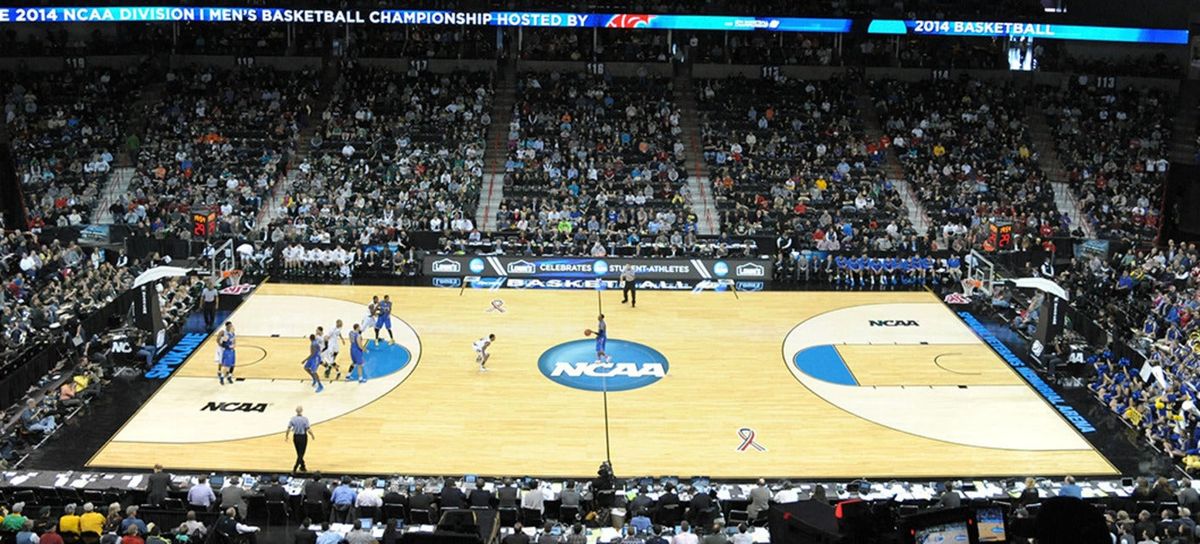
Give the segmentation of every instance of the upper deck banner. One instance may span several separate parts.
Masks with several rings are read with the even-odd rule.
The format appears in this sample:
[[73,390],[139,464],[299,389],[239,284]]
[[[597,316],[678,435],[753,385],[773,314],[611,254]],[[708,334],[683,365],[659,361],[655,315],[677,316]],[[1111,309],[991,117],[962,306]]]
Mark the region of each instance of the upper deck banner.
[[974,37],[1023,37],[1041,39],[1138,43],[1179,44],[1188,44],[1188,31],[1184,29],[1171,29],[1072,25],[1024,22],[983,21],[923,20],[903,20],[877,19],[871,21],[868,28],[869,34],[898,34],[959,36]]
[[0,7],[0,23],[157,22],[265,23],[450,25],[644,29],[710,30],[744,31],[763,30],[786,32],[847,33],[851,26],[851,19],[696,15],[660,15],[627,13],[609,14],[553,12],[513,12],[499,11],[471,12],[444,10],[408,10],[306,9],[245,7],[194,7],[148,6],[144,7]]

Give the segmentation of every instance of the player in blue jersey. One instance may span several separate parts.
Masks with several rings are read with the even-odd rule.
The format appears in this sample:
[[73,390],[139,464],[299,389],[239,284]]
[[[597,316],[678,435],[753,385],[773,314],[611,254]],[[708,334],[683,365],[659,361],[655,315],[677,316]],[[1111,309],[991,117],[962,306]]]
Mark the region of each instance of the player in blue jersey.
[[585,335],[590,336],[594,334],[596,338],[595,342],[596,362],[611,362],[611,357],[607,356],[606,351],[607,331],[607,327],[604,314],[599,314],[598,319],[597,330],[585,329]]
[[843,284],[844,282],[848,282],[848,265],[847,258],[839,255],[835,257],[835,262],[837,271],[835,279],[835,283],[839,285]]
[[881,286],[886,283],[886,279],[882,278],[883,270],[883,258],[871,258],[869,261],[869,267],[871,274],[871,285],[874,287],[878,282]]
[[215,363],[217,366],[217,375],[221,384],[224,385],[223,349],[225,329],[222,327],[216,331],[216,344],[214,357]]
[[897,260],[898,275],[901,283],[907,285],[912,284],[912,272],[913,264],[911,258],[901,258]]
[[233,326],[231,322],[226,322],[217,342],[221,349],[221,362],[218,371],[218,377],[221,384],[232,384],[234,380],[233,375],[236,360],[235,349],[236,337]]
[[352,366],[350,371],[347,375],[347,381],[354,381],[356,374],[358,383],[364,383],[368,380],[365,375],[365,355],[367,348],[359,324],[353,324],[352,329],[349,334],[350,354]]
[[865,263],[865,256],[861,257],[848,257],[848,267],[851,277],[849,284],[850,286],[863,285],[863,271]]
[[883,271],[884,269],[883,281],[884,285],[896,285],[896,276],[897,262],[895,257],[888,257],[883,260]]
[[946,273],[948,277],[948,281],[952,281],[956,283],[960,282],[962,278],[961,259],[958,255],[950,254],[946,260]]
[[303,368],[309,374],[312,379],[312,384],[315,388],[316,393],[320,393],[323,389],[323,385],[320,380],[317,370],[320,364],[323,345],[321,337],[317,334],[310,334],[308,338],[310,343],[310,351],[308,356],[303,362]]
[[927,284],[933,267],[932,260],[927,256],[918,256],[916,259],[919,278],[921,285]]
[[385,328],[388,332],[391,343],[395,344],[394,336],[392,330],[391,318],[392,308],[392,302],[389,295],[384,295],[383,300],[379,302],[377,309],[378,315],[374,329],[376,340],[379,343],[379,332],[381,328]]

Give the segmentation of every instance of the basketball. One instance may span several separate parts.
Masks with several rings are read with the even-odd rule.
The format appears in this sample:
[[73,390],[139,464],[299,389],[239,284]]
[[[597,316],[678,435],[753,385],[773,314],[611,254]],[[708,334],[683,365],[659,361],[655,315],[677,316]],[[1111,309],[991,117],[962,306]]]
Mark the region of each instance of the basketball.
[[594,332],[590,329],[584,329],[584,335],[590,337],[593,333]]

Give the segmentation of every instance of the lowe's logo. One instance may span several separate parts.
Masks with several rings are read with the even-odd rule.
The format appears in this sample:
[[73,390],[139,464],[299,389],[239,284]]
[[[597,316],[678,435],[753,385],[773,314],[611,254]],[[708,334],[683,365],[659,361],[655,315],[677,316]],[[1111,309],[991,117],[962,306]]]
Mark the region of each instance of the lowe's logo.
[[506,269],[509,274],[534,274],[537,272],[536,265],[530,262],[522,260],[520,260],[507,264]]
[[544,352],[538,361],[539,370],[550,380],[565,386],[588,391],[625,391],[648,386],[665,377],[669,369],[669,362],[660,352],[642,344],[618,339],[608,339],[605,351],[612,361],[596,361],[595,340],[580,339],[557,345]]
[[914,320],[869,320],[869,326],[874,327],[912,327],[919,326],[918,322]]
[[746,263],[736,267],[736,274],[740,277],[765,277],[765,269],[763,266],[753,263]]
[[432,265],[432,271],[436,273],[459,273],[461,270],[461,266],[459,262],[448,258],[444,258],[434,262]]
[[268,403],[232,402],[218,402],[208,401],[199,411],[232,412],[250,412],[265,413],[268,406]]

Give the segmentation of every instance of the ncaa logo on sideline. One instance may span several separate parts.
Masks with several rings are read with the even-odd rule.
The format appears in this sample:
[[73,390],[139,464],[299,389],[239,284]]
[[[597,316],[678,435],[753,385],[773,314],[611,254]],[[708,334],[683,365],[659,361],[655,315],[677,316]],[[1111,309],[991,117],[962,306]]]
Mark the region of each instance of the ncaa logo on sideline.
[[598,276],[602,276],[608,273],[609,269],[609,266],[607,262],[603,260],[597,260],[592,264],[593,273]]
[[727,263],[723,261],[717,261],[713,266],[713,274],[718,277],[723,277],[727,275],[729,271],[729,267]]
[[469,269],[472,273],[478,274],[482,273],[485,269],[485,265],[482,259],[477,257],[470,260],[468,265]]
[[610,338],[607,342],[607,354],[613,362],[596,362],[595,341],[588,339],[575,340],[554,346],[542,354],[538,361],[539,370],[550,380],[568,387],[589,391],[624,391],[649,386],[666,376],[669,369],[669,362],[660,352],[643,344]]

